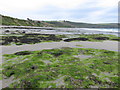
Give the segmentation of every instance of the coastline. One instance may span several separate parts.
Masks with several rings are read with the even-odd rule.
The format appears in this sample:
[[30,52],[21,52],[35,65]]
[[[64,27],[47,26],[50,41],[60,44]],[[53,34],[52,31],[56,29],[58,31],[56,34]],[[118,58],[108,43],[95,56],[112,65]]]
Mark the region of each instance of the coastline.
[[[105,62],[98,64],[100,68],[101,66],[101,65],[106,66],[107,64],[115,66],[114,62],[117,62],[117,57],[119,40],[115,41],[116,40],[113,41],[109,35],[109,40],[104,40],[104,36],[106,38],[104,35],[99,38],[100,37],[96,34],[95,36],[99,37],[97,39],[97,40],[89,41],[75,41],[74,42],[75,37],[77,38],[80,36],[74,36],[73,32],[71,32],[72,34],[69,34],[67,38],[62,38],[65,36],[54,36],[55,35],[52,33],[47,33],[55,37],[59,37],[60,41],[57,41],[59,42],[53,40],[52,42],[42,42],[33,44],[29,44],[15,45],[15,43],[10,45],[1,45],[0,48],[2,48],[2,51],[1,56],[3,57],[2,60],[1,64],[5,65],[3,66],[5,67],[0,69],[4,72],[4,75],[6,75],[6,78],[2,77],[4,78],[0,81],[2,84],[7,83],[1,87],[4,87],[2,88],[10,87],[14,86],[16,82],[21,82],[21,85],[24,83],[20,81],[25,79],[22,79],[20,75],[22,75],[27,79],[29,80],[25,73],[20,73],[23,72],[30,74],[28,75],[33,75],[30,73],[25,71],[32,67],[39,65],[39,67],[42,62],[44,64],[42,65],[46,68],[50,65],[56,65],[60,66],[62,62],[63,67],[65,67],[69,69],[70,67],[75,70],[75,66],[80,66],[75,64],[84,63],[86,63],[82,66],[85,68],[77,67],[78,70],[84,69],[82,70],[86,69],[86,65],[92,64],[93,65],[95,59],[97,63],[101,62],[101,60],[98,60],[102,57]],[[61,84],[59,84],[55,81],[61,80],[62,82],[66,82],[65,79],[67,75],[66,76],[67,73],[61,70],[63,70],[64,69],[59,70],[65,73],[62,76],[61,74],[63,73],[54,73],[56,74],[60,74],[56,77],[55,76],[56,79],[52,81],[47,81],[47,79],[45,80],[49,83],[58,85],[60,85],[55,87],[58,87],[56,88],[61,87],[61,85],[66,85],[65,83]],[[91,65],[87,68],[93,73],[90,75],[96,75],[95,77],[101,77],[100,75],[97,76],[97,68],[96,71],[96,72],[92,71],[90,67]],[[88,39],[95,39],[94,35],[92,37],[88,37],[84,36],[86,34],[83,34],[83,39],[87,38]],[[37,38],[37,34],[35,37],[33,33],[32,32],[33,36],[28,36],[28,38]],[[113,60],[113,63],[111,64],[106,60],[111,59],[111,61]],[[51,70],[47,69],[51,72],[47,74],[51,77],[50,74],[54,74]],[[46,36],[46,33],[44,33],[41,37],[41,38],[45,38]],[[68,53],[69,55],[69,49],[71,52],[72,53],[73,53],[71,56],[65,54]],[[10,69],[8,70],[6,66],[12,67],[15,69]],[[60,51],[58,50],[64,50],[63,54],[63,58]],[[13,34],[14,37],[19,37],[20,33],[18,34],[16,34],[16,36]],[[50,54],[49,51],[52,51],[56,56]],[[44,70],[45,69],[41,67],[37,69],[38,71],[42,69]],[[65,42],[65,40],[69,40],[69,39],[74,41]],[[96,87],[96,84],[92,86],[90,85],[91,89],[93,87]],[[61,33],[67,33],[70,31],[67,32],[62,29],[63,32]],[[107,74],[108,75],[109,73],[107,70],[108,69],[102,68],[105,69]],[[43,30],[43,33],[45,30],[41,29],[35,29],[39,31],[39,30]],[[115,54],[115,61],[113,56],[112,53]],[[70,78],[72,80],[75,75],[75,78],[76,78],[76,75],[75,74],[74,76]],[[28,53],[28,58],[27,55],[22,54],[23,53]],[[103,72],[98,68],[100,73],[104,73]],[[43,76],[45,76],[45,71],[43,71]],[[52,31],[54,30],[46,30],[47,31],[45,32]],[[17,72],[17,70],[22,70],[21,72]],[[108,76],[108,82],[110,81],[110,78]],[[81,49],[80,53],[76,51],[79,50]],[[81,52],[85,51],[87,53],[86,54]],[[71,72],[73,73],[75,73],[70,70],[70,74],[71,76]],[[116,72],[109,71],[112,73],[115,73],[116,75]],[[26,67],[26,65],[31,65],[28,67]],[[62,67],[55,67],[59,69]],[[20,77],[17,78],[16,75],[20,76]],[[32,77],[30,78],[34,80],[34,77]],[[35,72],[35,74],[39,73],[40,72]],[[44,55],[40,54],[45,51],[43,54]],[[54,66],[51,66],[51,68],[54,68]],[[113,75],[113,76],[117,78],[117,76]],[[78,76],[80,75],[77,76],[78,78],[82,78]],[[116,35],[114,39],[117,38]],[[78,54],[74,55],[74,53],[76,53]],[[97,87],[102,87],[98,85]],[[57,33],[58,32],[60,34],[58,29]],[[39,53],[34,53],[34,52],[38,52]],[[20,35],[24,35],[26,34],[22,34]],[[46,39],[51,37],[47,37]],[[20,56],[19,57],[20,52],[21,54]],[[30,53],[32,54],[29,55],[29,52]],[[38,63],[39,61],[40,59],[40,63]],[[67,63],[65,62],[69,62],[69,64]],[[94,63],[95,67],[96,67],[96,63],[95,65]],[[51,41],[53,38],[52,36]],[[102,39],[103,40],[100,40],[98,39]],[[74,50],[75,51],[72,51],[70,50]],[[48,52],[48,53],[46,52],[47,50]],[[108,57],[108,59],[105,58]],[[90,61],[93,60],[93,62]],[[116,67],[115,70],[117,70]],[[78,79],[74,79],[75,80],[77,80]],[[103,79],[99,80],[102,81],[102,80]],[[115,81],[111,82],[114,83],[114,82]],[[30,30],[32,29],[27,29]],[[96,58],[97,57],[98,57],[100,58]],[[65,66],[68,65],[67,67]],[[73,66],[68,66],[71,65]],[[11,73],[14,72],[16,73]],[[84,72],[87,73],[89,72]],[[46,85],[48,84],[43,84]],[[83,86],[84,88],[84,83]],[[36,57],[37,55],[37,59]],[[70,63],[69,61],[70,59]],[[20,64],[20,68],[19,66]]]

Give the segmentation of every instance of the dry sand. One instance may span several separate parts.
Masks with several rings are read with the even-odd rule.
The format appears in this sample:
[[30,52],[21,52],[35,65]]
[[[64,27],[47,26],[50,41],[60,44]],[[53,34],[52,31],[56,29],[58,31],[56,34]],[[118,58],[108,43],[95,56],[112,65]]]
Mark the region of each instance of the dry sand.
[[10,46],[1,46],[0,47],[2,47],[2,54],[12,54],[16,52],[23,51],[28,51],[26,50],[33,51],[47,49],[59,48],[64,47],[80,48],[91,48],[100,49],[104,49],[114,51],[118,51],[118,41],[110,41],[96,42],[83,41],[71,42],[66,42],[60,41],[62,42],[47,42],[35,44],[29,44],[17,46],[16,45],[12,46],[14,45]]

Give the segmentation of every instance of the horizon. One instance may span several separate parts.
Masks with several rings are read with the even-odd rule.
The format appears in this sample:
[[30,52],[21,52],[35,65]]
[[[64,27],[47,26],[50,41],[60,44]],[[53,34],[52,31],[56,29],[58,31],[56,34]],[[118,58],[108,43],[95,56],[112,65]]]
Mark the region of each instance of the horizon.
[[63,0],[59,1],[51,0],[48,1],[48,0],[41,1],[35,0],[34,1],[30,0],[22,1],[24,0],[11,0],[7,1],[5,0],[0,3],[0,14],[4,15],[5,16],[9,16],[15,18],[21,19],[25,19],[26,20],[28,18],[33,20],[46,21],[62,21],[62,20],[74,22],[89,23],[94,23],[92,24],[101,23],[118,23],[118,3],[119,0],[83,0]]

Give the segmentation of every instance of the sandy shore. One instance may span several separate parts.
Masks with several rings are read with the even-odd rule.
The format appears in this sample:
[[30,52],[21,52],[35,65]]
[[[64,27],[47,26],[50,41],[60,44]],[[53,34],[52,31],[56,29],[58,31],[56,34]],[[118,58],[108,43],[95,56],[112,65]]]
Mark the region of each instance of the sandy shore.
[[91,48],[100,49],[104,49],[114,51],[118,51],[118,42],[116,41],[110,41],[96,42],[83,41],[73,42],[66,42],[60,41],[62,42],[47,42],[35,44],[29,45],[31,44],[27,45],[23,45],[19,46],[14,45],[16,46],[0,46],[2,49],[2,54],[12,54],[16,52],[30,50],[28,51],[33,51],[47,49],[59,48],[64,47],[80,48]]

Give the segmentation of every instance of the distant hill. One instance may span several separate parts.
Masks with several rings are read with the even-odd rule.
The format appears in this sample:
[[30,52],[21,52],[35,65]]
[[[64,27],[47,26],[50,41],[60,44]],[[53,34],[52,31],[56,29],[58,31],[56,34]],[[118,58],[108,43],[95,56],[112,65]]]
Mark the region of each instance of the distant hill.
[[47,23],[52,24],[57,27],[69,27],[73,28],[71,27],[80,28],[118,28],[118,24],[116,23],[111,23],[101,24],[97,24],[83,23],[74,22],[66,21],[60,21],[62,22],[54,21],[46,21]]
[[117,28],[118,26],[118,24],[116,23],[110,23],[96,24],[84,23],[72,22],[63,20],[65,21],[41,21],[37,20],[39,21],[29,19],[29,17],[27,20],[19,19],[7,16],[1,15],[0,15],[2,18],[2,25],[15,26],[30,26],[45,27],[65,27],[69,28],[67,27],[72,28]]
[[48,23],[41,21],[36,21],[28,19],[28,20],[19,19],[7,16],[6,16],[0,15],[1,16],[2,16],[2,25],[15,26],[33,26],[44,27],[42,26],[46,27],[51,26],[52,28],[52,25]]

